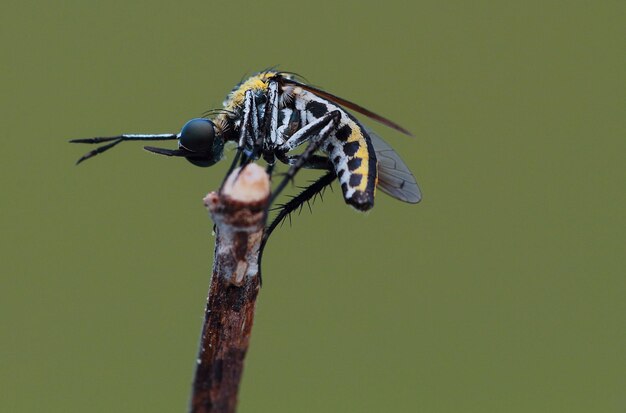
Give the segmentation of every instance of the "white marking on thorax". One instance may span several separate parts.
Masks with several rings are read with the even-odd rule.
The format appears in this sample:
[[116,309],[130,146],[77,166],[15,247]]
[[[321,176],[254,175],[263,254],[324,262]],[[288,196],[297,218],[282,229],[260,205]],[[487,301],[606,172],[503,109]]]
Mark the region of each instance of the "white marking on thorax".
[[270,141],[272,146],[276,146],[279,139],[280,134],[277,133],[278,125],[278,108],[273,108],[272,105],[274,104],[278,105],[278,84],[275,82],[271,82],[269,88],[267,99],[268,99],[270,104],[269,108],[271,115],[270,137]]
[[289,108],[280,109],[280,113],[282,113],[283,117],[282,123],[278,125],[277,130],[277,143],[276,147],[282,145],[285,141],[285,134],[289,126],[289,121],[290,121],[293,110]]

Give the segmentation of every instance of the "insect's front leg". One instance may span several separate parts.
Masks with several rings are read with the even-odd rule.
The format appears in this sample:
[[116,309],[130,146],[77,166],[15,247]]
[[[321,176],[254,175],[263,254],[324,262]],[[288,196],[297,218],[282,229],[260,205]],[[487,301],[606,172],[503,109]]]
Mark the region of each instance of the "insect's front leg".
[[253,148],[256,137],[258,134],[258,120],[256,104],[253,92],[249,90],[245,92],[243,114],[240,126],[238,145],[236,154],[228,170],[220,187],[220,193],[228,177],[236,167],[242,155],[247,155],[242,158],[241,166],[249,162],[250,158],[254,154],[245,154],[244,152]]
[[279,135],[278,129],[279,96],[278,91],[279,85],[277,80],[270,80],[268,85],[267,98],[264,110],[264,115],[259,134],[255,143],[255,150],[258,155],[262,155],[265,160],[268,164],[274,164],[275,159],[274,155],[275,149],[283,141]]

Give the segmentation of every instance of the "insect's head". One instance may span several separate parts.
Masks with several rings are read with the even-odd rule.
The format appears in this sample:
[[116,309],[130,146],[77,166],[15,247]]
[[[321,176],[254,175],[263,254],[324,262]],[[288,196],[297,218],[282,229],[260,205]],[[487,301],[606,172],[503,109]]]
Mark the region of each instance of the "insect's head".
[[151,152],[167,156],[183,157],[195,165],[203,167],[211,166],[222,158],[224,146],[224,138],[220,133],[216,133],[215,125],[211,120],[203,118],[197,118],[189,121],[184,125],[180,133],[176,134],[127,134],[111,137],[102,137],[70,140],[71,143],[105,144],[89,152],[79,159],[78,163],[104,152],[124,141],[154,141],[177,140],[179,146],[176,150],[149,146],[144,148]]
[[196,118],[187,122],[183,127],[179,135],[178,142],[179,150],[186,159],[195,165],[203,167],[211,166],[221,159],[223,154],[224,142],[221,136],[216,136],[215,125],[211,120],[203,118]]

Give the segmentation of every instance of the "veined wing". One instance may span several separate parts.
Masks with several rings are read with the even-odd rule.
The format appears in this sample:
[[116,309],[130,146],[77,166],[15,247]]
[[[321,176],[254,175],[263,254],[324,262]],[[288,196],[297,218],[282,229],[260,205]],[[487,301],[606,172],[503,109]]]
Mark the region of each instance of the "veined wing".
[[380,137],[367,128],[366,131],[369,135],[378,161],[378,181],[377,185],[382,191],[399,200],[409,203],[418,203],[421,199],[421,192],[412,173],[397,153]]

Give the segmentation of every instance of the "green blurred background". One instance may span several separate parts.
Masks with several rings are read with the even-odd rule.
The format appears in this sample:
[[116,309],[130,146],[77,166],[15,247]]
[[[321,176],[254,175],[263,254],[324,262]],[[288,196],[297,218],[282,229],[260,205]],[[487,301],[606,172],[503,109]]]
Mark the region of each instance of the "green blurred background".
[[425,199],[418,206],[400,203],[381,194],[370,214],[358,214],[345,205],[337,191],[276,233],[265,254],[265,276],[240,395],[240,412],[624,412],[626,408],[625,200],[624,43],[625,2],[422,1],[418,2],[138,2],[4,2],[0,10],[2,153],[1,171],[0,404],[1,412],[185,412],[212,261],[211,223],[200,199],[219,184],[228,162],[209,169],[148,154],[137,144],[125,144],[76,168],[74,161],[91,147],[66,144],[68,139],[131,132],[177,132],[185,121],[217,106],[240,77],[274,65],[303,74],[310,82],[386,115],[414,132],[414,139],[368,122],[401,154],[421,184]]

